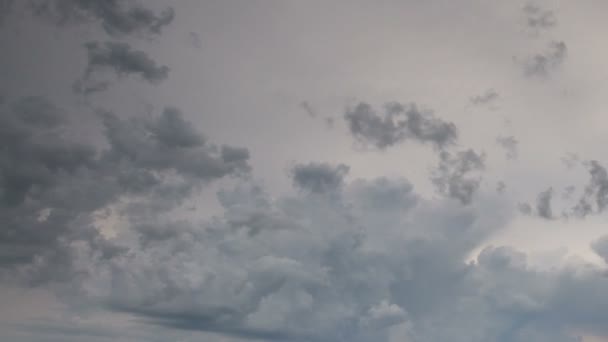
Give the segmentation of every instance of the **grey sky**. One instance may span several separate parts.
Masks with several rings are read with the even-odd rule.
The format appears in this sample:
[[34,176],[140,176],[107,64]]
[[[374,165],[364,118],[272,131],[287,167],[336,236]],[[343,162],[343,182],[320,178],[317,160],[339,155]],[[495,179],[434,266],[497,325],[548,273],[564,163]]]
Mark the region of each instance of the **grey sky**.
[[0,221],[0,303],[0,340],[16,341],[305,341],[406,342],[451,341],[608,341],[606,192],[605,109],[607,47],[603,43],[608,5],[601,1],[343,1],[182,1],[0,0]]

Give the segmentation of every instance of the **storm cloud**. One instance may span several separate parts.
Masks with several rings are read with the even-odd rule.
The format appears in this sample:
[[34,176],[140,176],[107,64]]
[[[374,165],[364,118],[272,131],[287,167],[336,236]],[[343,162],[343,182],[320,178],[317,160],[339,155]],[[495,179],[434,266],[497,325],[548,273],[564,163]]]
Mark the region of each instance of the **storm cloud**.
[[7,224],[0,240],[3,251],[0,260],[5,270],[24,272],[35,281],[41,281],[46,277],[68,277],[72,266],[69,246],[77,241],[83,242],[104,256],[123,250],[104,239],[95,227],[95,212],[122,198],[136,198],[143,195],[150,196],[149,204],[161,201],[170,208],[176,206],[200,184],[231,175],[244,175],[250,171],[248,150],[225,145],[220,147],[210,143],[184,120],[176,108],[167,108],[159,116],[148,119],[124,120],[109,112],[100,114],[109,148],[103,149],[68,138],[65,133],[72,125],[62,111],[43,98],[27,97],[4,105],[2,109],[0,139],[4,147],[0,153],[0,215]]

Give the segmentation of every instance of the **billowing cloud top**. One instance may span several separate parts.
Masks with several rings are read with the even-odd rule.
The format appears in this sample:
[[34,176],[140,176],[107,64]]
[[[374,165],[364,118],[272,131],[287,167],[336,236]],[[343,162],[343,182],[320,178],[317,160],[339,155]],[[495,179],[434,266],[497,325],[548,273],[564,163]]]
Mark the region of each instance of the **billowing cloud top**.
[[231,2],[108,0],[0,1],[0,257],[0,341],[33,342],[174,341],[455,342],[595,342],[608,340],[608,231],[604,225],[608,201],[603,102],[607,86],[601,71],[608,54],[602,48],[605,6],[598,3],[482,3],[477,1],[399,2],[379,4],[362,1],[339,1],[340,15],[308,2]]

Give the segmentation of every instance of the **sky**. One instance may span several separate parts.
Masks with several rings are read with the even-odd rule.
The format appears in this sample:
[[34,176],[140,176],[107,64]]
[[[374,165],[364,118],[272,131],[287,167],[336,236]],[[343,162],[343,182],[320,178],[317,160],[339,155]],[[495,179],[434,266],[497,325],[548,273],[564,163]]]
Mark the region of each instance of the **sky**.
[[379,342],[599,342],[608,341],[608,168],[605,99],[608,88],[608,50],[604,43],[608,3],[599,0],[567,1],[382,0],[378,1],[206,0],[0,0],[0,340],[15,342],[253,342]]

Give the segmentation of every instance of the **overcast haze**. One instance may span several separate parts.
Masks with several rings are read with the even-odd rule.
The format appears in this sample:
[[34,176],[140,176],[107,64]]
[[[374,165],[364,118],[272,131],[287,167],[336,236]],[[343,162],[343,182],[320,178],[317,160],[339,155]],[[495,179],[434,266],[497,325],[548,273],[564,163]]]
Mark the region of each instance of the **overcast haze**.
[[409,342],[476,341],[608,342],[608,173],[606,99],[608,92],[608,50],[605,43],[607,3],[603,1],[396,1],[0,0],[0,340],[15,342],[179,342],[220,341]]

